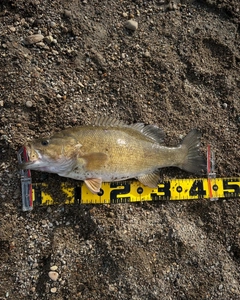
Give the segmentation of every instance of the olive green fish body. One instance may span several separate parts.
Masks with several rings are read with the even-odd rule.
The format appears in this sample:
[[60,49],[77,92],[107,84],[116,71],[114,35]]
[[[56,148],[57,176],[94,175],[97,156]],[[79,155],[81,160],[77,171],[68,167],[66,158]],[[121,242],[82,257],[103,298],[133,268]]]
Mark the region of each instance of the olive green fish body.
[[111,182],[131,178],[137,178],[144,184],[152,187],[156,187],[159,180],[158,169],[163,167],[174,166],[184,169],[191,172],[199,172],[204,166],[204,160],[199,154],[199,144],[200,134],[196,129],[190,132],[178,147],[165,147],[163,144],[163,133],[159,128],[155,126],[138,123],[131,125],[127,125],[112,118],[100,118],[94,125],[88,126],[81,126],[67,129],[55,134],[50,138],[34,141],[26,146],[30,161],[24,165],[25,168],[51,172],[59,174],[59,175],[85,181],[90,190],[95,193],[99,192],[102,181]]

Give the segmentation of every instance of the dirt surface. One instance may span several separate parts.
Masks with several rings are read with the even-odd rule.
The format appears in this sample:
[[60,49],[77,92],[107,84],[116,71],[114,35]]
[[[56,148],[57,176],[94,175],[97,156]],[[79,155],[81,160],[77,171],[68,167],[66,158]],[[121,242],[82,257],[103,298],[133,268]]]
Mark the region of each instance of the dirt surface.
[[[90,124],[97,116],[112,115],[129,123],[140,122],[159,125],[165,131],[167,145],[175,145],[193,128],[199,128],[203,134],[201,151],[205,152],[207,144],[211,144],[216,154],[217,176],[240,176],[240,152],[239,143],[240,121],[240,0],[125,1],[27,0],[0,0],[0,163],[0,299],[152,299],[240,299],[240,216],[239,199],[230,199],[213,202],[209,200],[129,204],[37,207],[31,212],[22,212],[20,182],[16,153],[26,140],[79,124]],[[192,176],[176,168],[162,170],[162,176],[175,177]],[[126,22],[131,19],[138,21],[138,28],[127,29]],[[58,276],[56,281],[49,278],[50,267],[55,270],[53,276]],[[58,180],[58,176],[53,175],[52,180]]]

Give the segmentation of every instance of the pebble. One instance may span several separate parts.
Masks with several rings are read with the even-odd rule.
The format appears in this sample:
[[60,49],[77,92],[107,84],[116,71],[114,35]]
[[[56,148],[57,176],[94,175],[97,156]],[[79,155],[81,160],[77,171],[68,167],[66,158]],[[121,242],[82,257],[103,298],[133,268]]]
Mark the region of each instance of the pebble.
[[34,264],[33,262],[32,268],[34,269],[38,267],[38,263],[36,261]]
[[218,288],[220,290],[222,290],[223,289],[223,285],[221,283]]
[[57,24],[53,21],[51,21],[50,24],[51,28],[53,28],[57,27]]
[[113,218],[115,217],[115,214],[113,212],[109,212],[108,215],[108,217]]
[[178,8],[177,4],[173,1],[172,0],[169,4],[169,9],[172,10],[177,10]]
[[226,104],[228,103],[223,103],[223,105],[222,105],[224,109],[226,109],[228,105]]
[[147,51],[149,50],[145,51],[144,55],[143,53],[144,57],[148,58],[146,57],[151,57],[151,55],[149,51]]
[[45,37],[41,34],[34,34],[32,35],[31,35],[27,37],[24,39],[24,43],[27,45],[31,45],[42,41],[44,38]]
[[50,269],[52,271],[56,271],[58,268],[58,266],[54,265],[55,266],[51,266]]
[[44,50],[49,50],[49,47],[48,46],[43,43],[45,42],[38,42],[37,45],[38,46],[41,48],[46,49]]
[[53,288],[52,287],[50,291],[52,292],[50,293],[56,293],[57,289],[58,288],[54,287]]
[[33,104],[31,100],[27,100],[29,101],[26,101],[26,107],[30,108],[34,105]]
[[72,15],[70,10],[64,10],[64,14],[66,18],[67,17],[70,18],[71,16]]
[[48,43],[46,44],[51,44],[53,42],[54,38],[50,35],[49,35],[44,38],[44,42]]
[[48,274],[51,280],[56,281],[57,281],[57,280],[59,276],[59,274],[55,271],[50,271]]
[[125,24],[125,26],[126,28],[131,30],[134,31],[138,29],[138,22],[135,22],[137,21],[130,19],[132,20],[128,20]]
[[4,101],[2,100],[0,100],[0,107],[3,107],[4,105]]
[[109,287],[109,291],[112,292],[116,291],[116,287],[115,289],[114,285],[110,284]]

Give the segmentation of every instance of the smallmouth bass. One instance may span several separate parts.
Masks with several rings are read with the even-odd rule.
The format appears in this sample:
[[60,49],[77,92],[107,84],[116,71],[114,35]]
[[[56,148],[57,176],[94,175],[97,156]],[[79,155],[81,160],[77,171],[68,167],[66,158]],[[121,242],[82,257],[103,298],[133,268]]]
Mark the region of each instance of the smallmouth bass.
[[147,186],[155,188],[159,182],[159,168],[174,166],[192,173],[199,173],[206,168],[205,159],[200,155],[199,150],[201,134],[198,130],[194,129],[184,138],[179,146],[175,147],[167,147],[163,145],[164,133],[158,127],[151,125],[146,125],[139,123],[128,125],[123,122],[110,117],[100,117],[93,125],[85,126],[78,126],[66,129],[56,133],[53,136],[34,140],[25,145],[29,160],[21,164],[21,168],[41,171],[53,173],[57,173],[58,175],[84,181],[89,189],[93,193],[99,193],[102,182],[120,181],[132,178],[136,178],[142,183]]

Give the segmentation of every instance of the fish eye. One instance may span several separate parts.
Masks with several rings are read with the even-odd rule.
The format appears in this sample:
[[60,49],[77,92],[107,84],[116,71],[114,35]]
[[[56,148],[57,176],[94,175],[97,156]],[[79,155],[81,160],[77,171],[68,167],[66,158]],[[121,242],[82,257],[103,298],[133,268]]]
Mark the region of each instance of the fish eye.
[[49,144],[49,140],[42,140],[41,143],[43,146],[47,146]]

